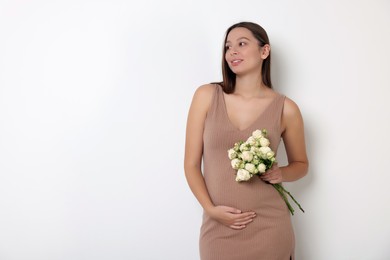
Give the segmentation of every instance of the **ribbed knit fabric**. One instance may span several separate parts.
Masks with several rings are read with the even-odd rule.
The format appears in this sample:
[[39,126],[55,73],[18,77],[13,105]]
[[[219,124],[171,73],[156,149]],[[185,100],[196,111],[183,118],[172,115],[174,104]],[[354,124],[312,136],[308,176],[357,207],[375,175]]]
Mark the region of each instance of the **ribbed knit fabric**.
[[203,137],[204,146],[203,155],[203,172],[208,191],[214,204],[234,207],[244,211],[255,211],[257,216],[247,227],[241,230],[234,230],[219,223],[204,213],[200,236],[200,255],[202,260],[285,260],[294,259],[294,235],[289,212],[285,203],[277,191],[271,185],[266,183],[256,176],[249,181],[239,183],[234,180],[236,171],[232,168],[226,151],[233,147],[235,142],[241,140],[245,141],[256,129],[267,129],[271,149],[276,152],[280,142],[281,136],[280,122],[285,96],[278,93],[277,97],[267,106],[263,112],[250,127],[241,131],[234,126],[229,119],[221,86],[216,84],[212,104],[207,114]]

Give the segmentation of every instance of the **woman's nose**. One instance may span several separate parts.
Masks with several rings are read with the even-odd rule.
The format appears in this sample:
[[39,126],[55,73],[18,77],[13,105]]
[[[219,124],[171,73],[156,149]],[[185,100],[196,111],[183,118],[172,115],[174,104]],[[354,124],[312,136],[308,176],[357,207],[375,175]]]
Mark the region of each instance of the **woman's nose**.
[[234,49],[231,49],[231,50],[230,54],[233,55],[237,55],[238,52]]

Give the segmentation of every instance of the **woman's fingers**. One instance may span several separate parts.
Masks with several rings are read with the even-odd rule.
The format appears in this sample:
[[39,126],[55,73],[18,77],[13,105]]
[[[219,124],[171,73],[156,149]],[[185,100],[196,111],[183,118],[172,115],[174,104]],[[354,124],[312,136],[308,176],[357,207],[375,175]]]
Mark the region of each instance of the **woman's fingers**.
[[244,221],[248,219],[252,218],[256,216],[256,213],[252,211],[245,212],[241,213],[241,211],[237,209],[232,208],[228,208],[230,209],[226,212],[232,213],[231,215],[233,220]]
[[240,214],[243,216],[236,216],[235,221],[246,221],[254,218],[255,216],[256,218],[256,214],[255,213],[251,213],[249,214]]
[[248,224],[252,222],[254,217],[256,217],[256,213],[252,211],[247,212],[243,212],[240,210],[236,208],[221,205],[219,206],[215,206],[209,213],[212,217],[221,223],[231,228],[236,229],[241,229],[245,228]]
[[233,225],[242,228],[246,226],[247,224],[251,223],[256,216],[257,215],[253,212],[247,213],[248,212],[240,214],[242,216],[238,216],[238,218],[234,219],[234,221]]
[[251,219],[249,219],[245,221],[238,221],[233,224],[235,225],[239,225],[237,226],[246,225],[252,222],[253,221],[252,217]]
[[229,227],[236,230],[240,230],[245,228],[247,226],[243,225],[230,225]]
[[264,181],[274,184],[283,182],[283,178],[281,169],[275,164],[274,163],[273,167],[260,176],[260,178]]
[[239,214],[242,213],[241,210],[240,210],[236,208],[225,206],[221,206],[221,208],[223,208],[227,212],[235,214]]
[[269,183],[275,184],[273,183],[278,183],[282,182],[282,176],[280,171],[271,171],[271,170],[261,175],[260,178],[264,181],[271,182]]
[[234,224],[230,225],[231,228],[236,229],[242,229],[246,227],[247,225],[253,221],[253,217],[252,217],[248,219],[243,221],[236,221]]

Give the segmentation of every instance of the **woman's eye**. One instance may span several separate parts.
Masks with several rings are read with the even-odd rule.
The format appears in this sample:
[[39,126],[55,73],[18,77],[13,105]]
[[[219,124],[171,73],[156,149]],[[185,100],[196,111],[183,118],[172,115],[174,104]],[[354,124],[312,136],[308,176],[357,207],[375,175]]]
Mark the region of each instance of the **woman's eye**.
[[226,50],[232,48],[229,46],[225,46],[225,48]]
[[243,46],[247,44],[245,42],[241,42],[240,41],[239,46]]

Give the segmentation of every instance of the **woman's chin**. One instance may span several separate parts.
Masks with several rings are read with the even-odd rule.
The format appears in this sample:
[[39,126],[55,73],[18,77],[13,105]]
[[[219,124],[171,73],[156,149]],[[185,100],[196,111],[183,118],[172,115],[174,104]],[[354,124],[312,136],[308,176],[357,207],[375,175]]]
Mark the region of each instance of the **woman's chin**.
[[243,70],[236,69],[231,71],[237,76],[242,76],[246,74],[246,72],[247,71]]
[[230,68],[233,73],[237,75],[240,74],[241,74],[245,71],[241,68],[235,67],[231,68],[233,67]]
[[261,70],[261,68],[250,68],[246,67],[248,68],[240,67],[241,68],[237,67],[233,67],[232,69],[231,67],[231,71],[237,76],[243,76],[249,74],[253,74],[253,73],[257,74],[259,70],[260,72]]

